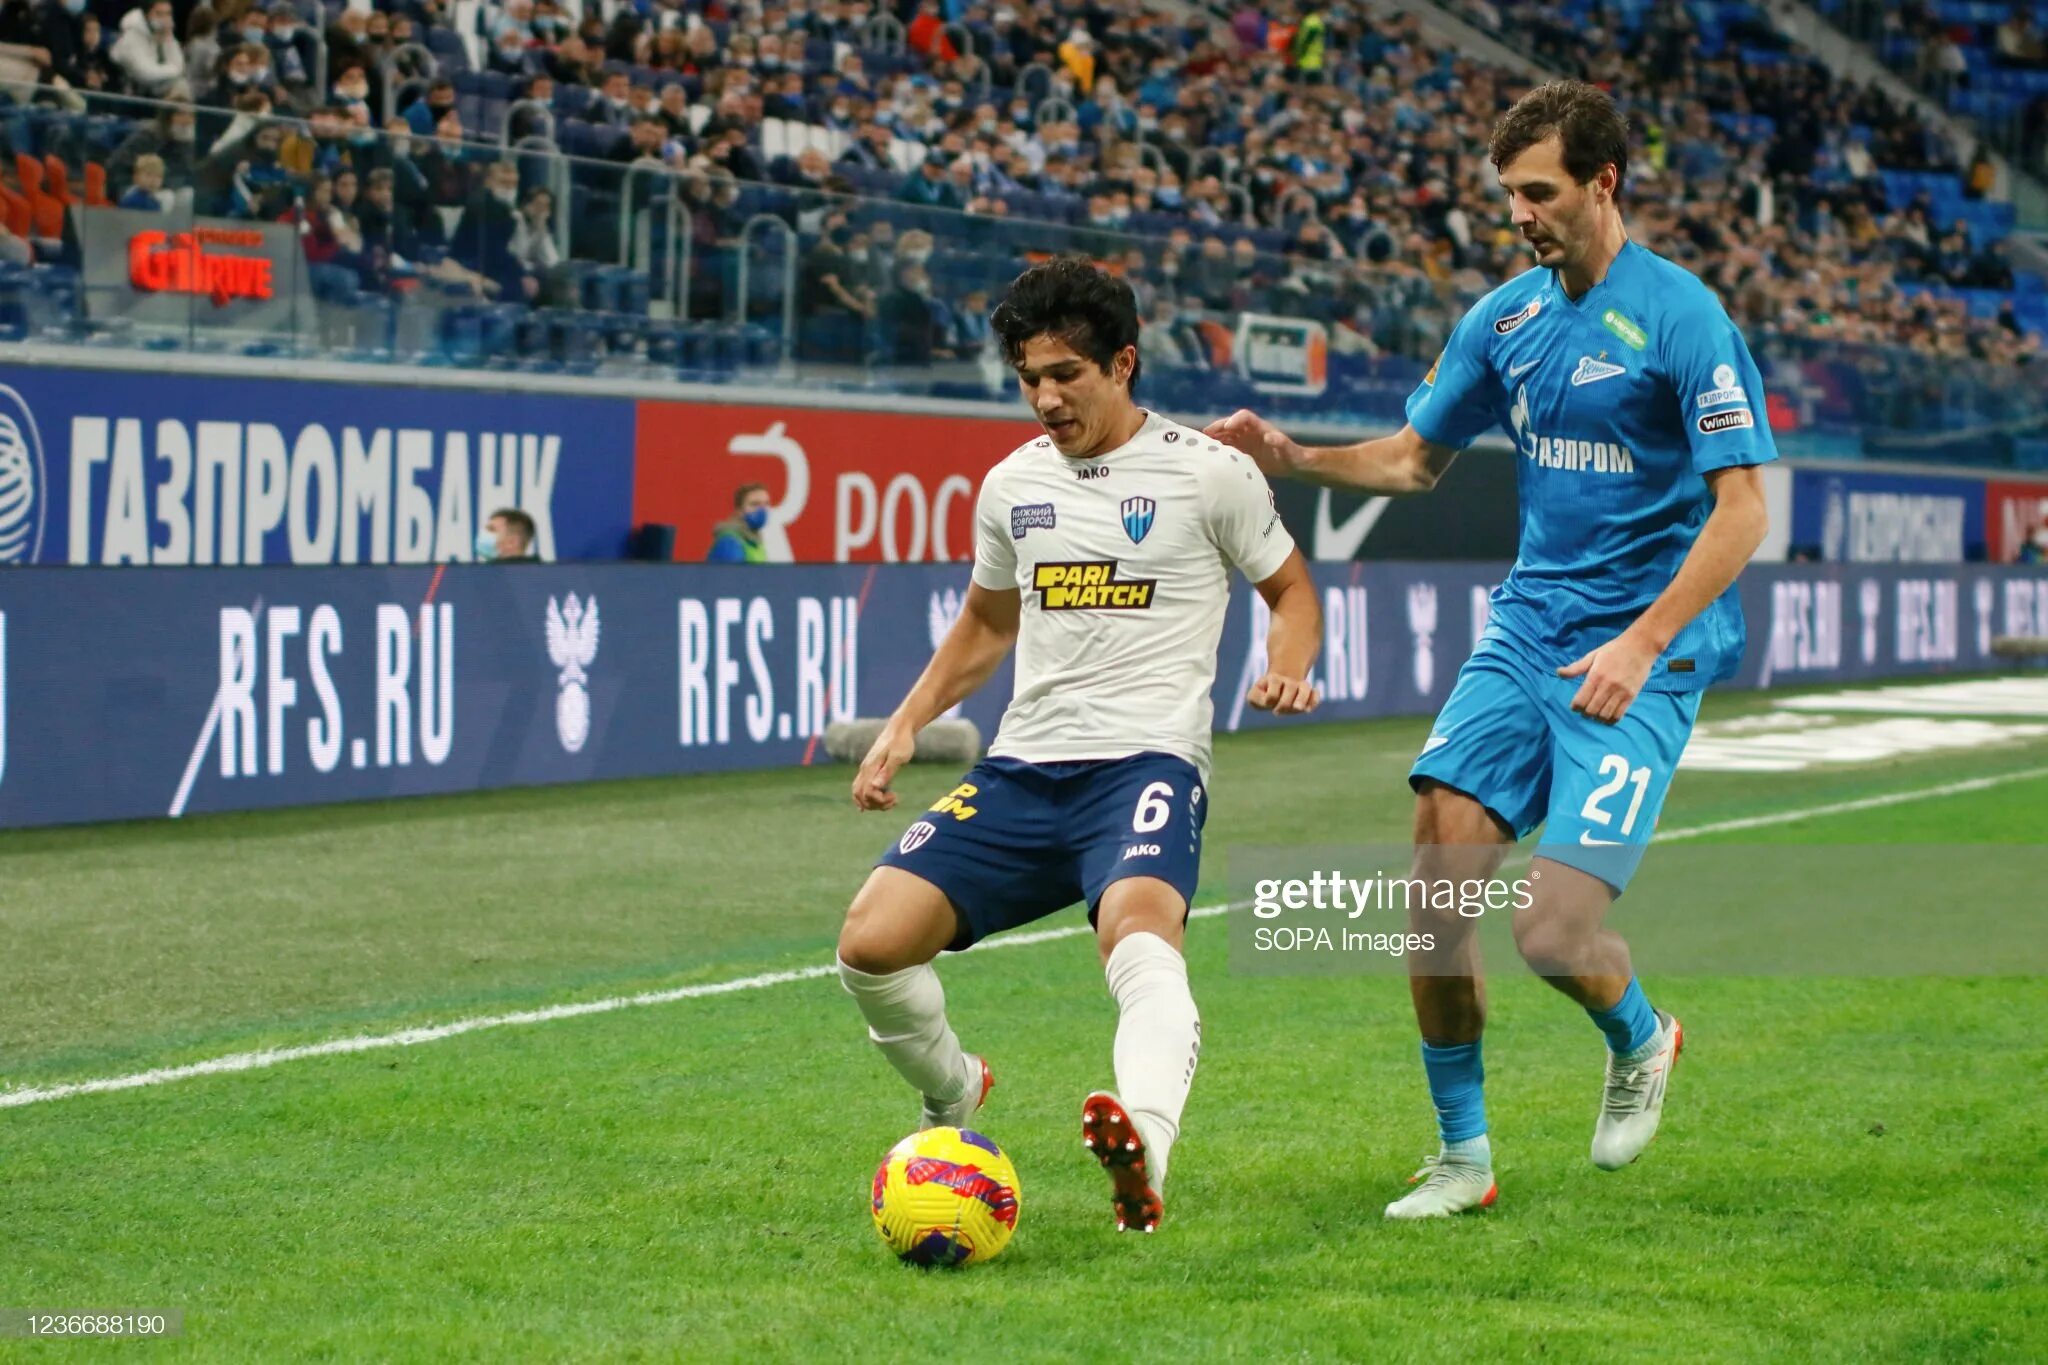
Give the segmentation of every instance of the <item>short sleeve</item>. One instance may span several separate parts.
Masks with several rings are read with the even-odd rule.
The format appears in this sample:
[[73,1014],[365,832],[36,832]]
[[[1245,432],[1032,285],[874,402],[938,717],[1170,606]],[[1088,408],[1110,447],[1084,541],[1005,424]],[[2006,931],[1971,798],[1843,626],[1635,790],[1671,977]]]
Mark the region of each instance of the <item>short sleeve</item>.
[[1693,471],[1702,474],[1729,467],[1760,464],[1777,459],[1761,375],[1739,331],[1715,302],[1710,315],[1694,318],[1694,325],[1671,328],[1667,358],[1671,383],[1681,404]]
[[1006,504],[996,488],[997,478],[993,471],[984,479],[977,498],[975,522],[973,582],[987,590],[1014,590],[1018,588],[1015,543],[1011,528],[1005,521]]
[[1483,301],[1468,312],[1454,330],[1443,351],[1406,403],[1407,422],[1427,443],[1461,450],[1498,422],[1496,377],[1484,349],[1488,325],[1480,316],[1482,309],[1498,306]]
[[1280,518],[1272,490],[1247,457],[1233,452],[1212,478],[1207,498],[1210,535],[1222,553],[1251,583],[1261,582],[1279,570],[1296,546]]

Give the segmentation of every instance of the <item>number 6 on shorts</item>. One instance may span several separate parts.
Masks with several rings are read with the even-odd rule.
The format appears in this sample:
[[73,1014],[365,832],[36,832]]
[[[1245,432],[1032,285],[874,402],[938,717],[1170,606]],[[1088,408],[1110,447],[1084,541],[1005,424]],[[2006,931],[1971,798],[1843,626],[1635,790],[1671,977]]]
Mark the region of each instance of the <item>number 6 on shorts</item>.
[[1171,817],[1172,811],[1171,803],[1174,793],[1171,783],[1156,781],[1147,785],[1141,792],[1133,815],[1132,830],[1136,833],[1151,833],[1162,829]]

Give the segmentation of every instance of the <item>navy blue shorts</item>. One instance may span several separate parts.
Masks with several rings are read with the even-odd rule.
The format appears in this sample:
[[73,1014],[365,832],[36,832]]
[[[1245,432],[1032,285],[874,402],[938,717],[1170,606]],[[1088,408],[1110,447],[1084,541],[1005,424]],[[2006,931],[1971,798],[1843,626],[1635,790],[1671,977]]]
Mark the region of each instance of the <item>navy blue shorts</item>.
[[876,865],[901,868],[937,886],[950,899],[965,927],[949,949],[962,950],[987,935],[1030,923],[1085,899],[1093,922],[1100,899],[1109,884],[1126,877],[1147,876],[1166,881],[1191,903],[1198,881],[1201,840],[1207,805],[1199,774],[1192,764],[1172,754],[1148,752],[1122,758],[1033,764],[1010,758],[986,758],[905,832]]

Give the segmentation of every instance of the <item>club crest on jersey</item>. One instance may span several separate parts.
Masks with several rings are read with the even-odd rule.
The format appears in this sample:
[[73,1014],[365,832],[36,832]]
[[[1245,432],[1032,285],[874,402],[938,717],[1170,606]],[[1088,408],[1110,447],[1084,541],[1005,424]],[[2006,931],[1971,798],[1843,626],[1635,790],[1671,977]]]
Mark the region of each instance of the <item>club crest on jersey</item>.
[[1493,324],[1493,330],[1500,335],[1507,335],[1539,314],[1541,307],[1541,299],[1533,299],[1519,311],[1496,320]]
[[1022,540],[1030,529],[1052,530],[1056,524],[1055,509],[1053,503],[1033,503],[1013,506],[1011,510],[1012,534],[1015,540]]
[[1123,525],[1133,543],[1142,542],[1153,525],[1156,509],[1155,501],[1146,497],[1130,497],[1121,502],[1121,510]]
[[1156,580],[1124,580],[1117,577],[1117,560],[1097,561],[1042,562],[1034,566],[1033,588],[1041,593],[1040,607],[1046,611],[1103,610],[1147,610],[1152,603]]
[[925,843],[937,832],[937,828],[931,822],[920,820],[909,827],[899,839],[899,852],[906,855],[915,851]]
[[1626,374],[1626,367],[1595,359],[1590,356],[1582,356],[1578,366],[1571,377],[1571,383],[1575,386],[1582,386]]

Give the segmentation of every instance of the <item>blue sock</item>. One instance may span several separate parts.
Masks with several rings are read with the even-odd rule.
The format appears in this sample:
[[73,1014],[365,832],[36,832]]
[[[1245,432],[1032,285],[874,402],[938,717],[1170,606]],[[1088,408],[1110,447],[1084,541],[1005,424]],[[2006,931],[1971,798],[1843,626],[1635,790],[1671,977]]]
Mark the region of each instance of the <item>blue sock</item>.
[[1605,1035],[1611,1051],[1617,1054],[1628,1054],[1652,1041],[1658,1026],[1657,1018],[1636,978],[1632,977],[1619,1002],[1606,1010],[1588,1009],[1587,1014]]
[[1487,1132],[1483,1092],[1484,1071],[1481,1042],[1439,1046],[1424,1040],[1422,1044],[1423,1061],[1433,1104],[1437,1113],[1441,1138],[1446,1144],[1480,1137]]

